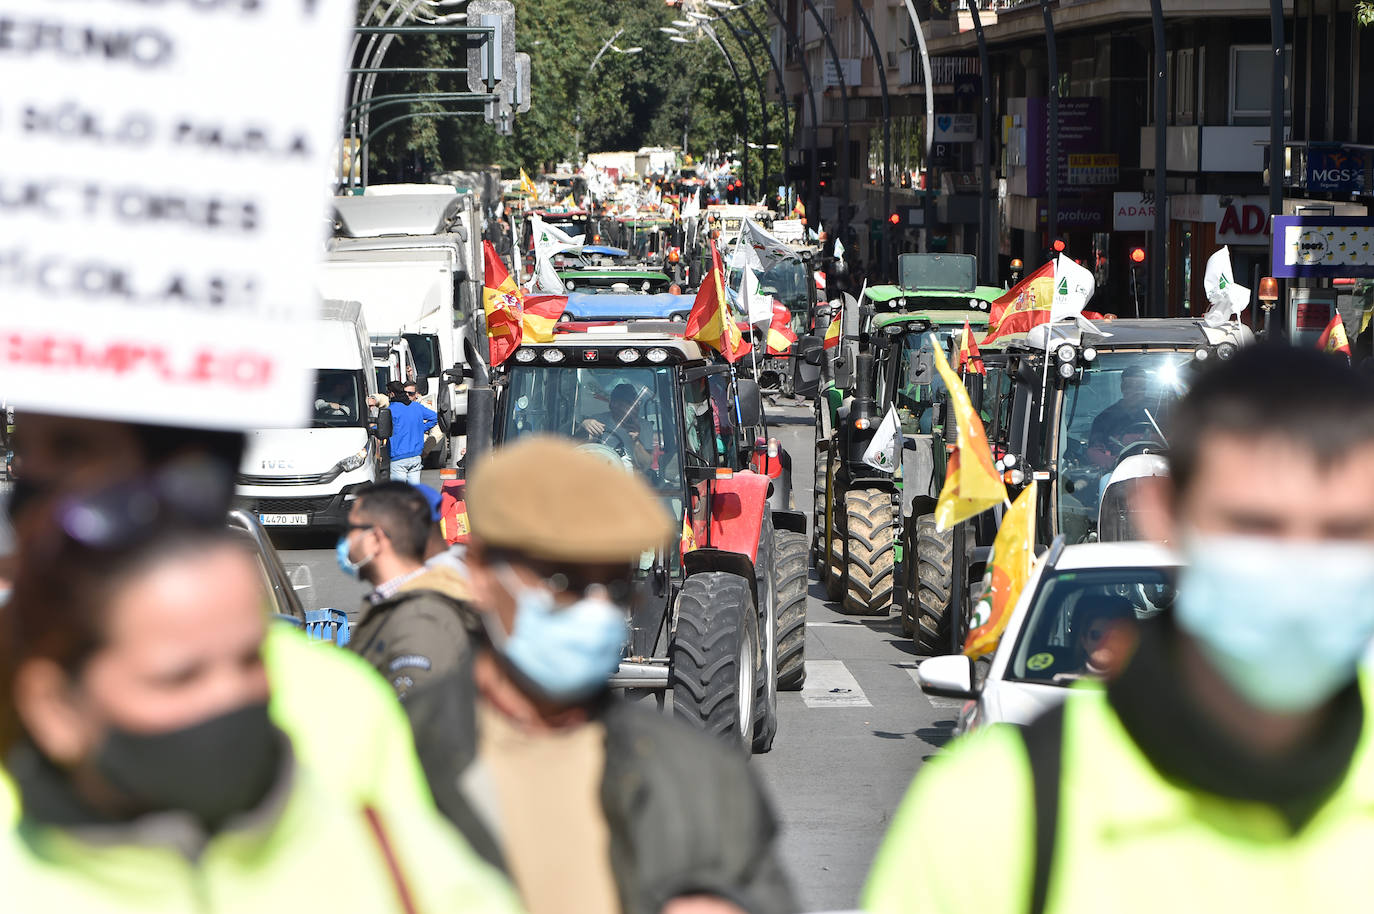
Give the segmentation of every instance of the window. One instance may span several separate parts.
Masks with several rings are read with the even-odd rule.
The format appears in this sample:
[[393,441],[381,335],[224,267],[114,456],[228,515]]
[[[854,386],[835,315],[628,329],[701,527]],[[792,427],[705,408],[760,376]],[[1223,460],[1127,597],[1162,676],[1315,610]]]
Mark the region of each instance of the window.
[[1173,95],[1172,108],[1174,124],[1194,124],[1196,89],[1194,55],[1193,49],[1189,48],[1173,52],[1174,75],[1171,87]]
[[[1267,45],[1240,45],[1231,47],[1229,106],[1229,115],[1233,122],[1238,118],[1268,118],[1270,111],[1270,93],[1272,48]],[[1286,68],[1284,109],[1286,114],[1291,114],[1292,102],[1292,50],[1289,46],[1285,52]]]
[[317,371],[315,396],[313,400],[313,428],[365,426],[368,413],[364,402],[363,377],[360,372],[338,369],[322,369]]

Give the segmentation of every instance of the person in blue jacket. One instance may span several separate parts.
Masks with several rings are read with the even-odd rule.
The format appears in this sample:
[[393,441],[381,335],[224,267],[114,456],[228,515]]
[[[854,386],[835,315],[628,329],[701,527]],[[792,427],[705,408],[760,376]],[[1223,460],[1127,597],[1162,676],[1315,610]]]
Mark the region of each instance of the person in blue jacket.
[[400,381],[392,381],[386,386],[391,400],[389,406],[393,421],[393,431],[390,440],[391,466],[391,479],[418,485],[421,480],[421,458],[426,433],[438,423],[438,414],[419,403],[417,394],[408,392]]

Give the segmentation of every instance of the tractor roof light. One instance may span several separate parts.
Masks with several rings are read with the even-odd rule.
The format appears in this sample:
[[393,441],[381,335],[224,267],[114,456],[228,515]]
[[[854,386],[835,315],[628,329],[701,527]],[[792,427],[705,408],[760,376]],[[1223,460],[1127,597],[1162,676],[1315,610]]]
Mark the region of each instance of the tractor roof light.
[[1216,355],[1219,360],[1229,360],[1235,355],[1237,347],[1233,343],[1227,342],[1223,342],[1218,345],[1216,349]]
[[1010,263],[1010,268],[1014,271],[1020,271],[1023,267],[1023,261],[1018,258],[1013,258]]
[[640,360],[641,354],[639,350],[631,348],[626,348],[618,351],[617,356],[620,362],[628,364]]
[[1017,465],[1018,459],[1015,454],[1007,454],[1001,459],[1001,463],[1007,468],[1012,468]]
[[518,349],[515,355],[516,361],[520,363],[529,363],[535,361],[538,356],[537,351],[532,349],[522,347]]
[[1200,346],[1199,348],[1195,350],[1193,354],[1195,359],[1199,361],[1204,361],[1208,359],[1210,355],[1209,350]]
[[1059,347],[1056,352],[1056,356],[1061,363],[1072,363],[1076,356],[1076,350],[1072,344],[1064,344]]
[[1058,367],[1058,373],[1061,378],[1067,380],[1073,377],[1076,370],[1074,364],[1070,361],[1061,361]]
[[551,364],[557,364],[563,362],[565,358],[565,353],[557,349],[547,349],[543,355],[544,361]]
[[668,357],[667,350],[660,348],[654,348],[647,351],[645,355],[648,361],[655,364],[660,364],[667,361]]
[[854,424],[856,429],[865,430],[869,428],[871,424],[869,418],[861,418],[855,420]]
[[1003,480],[1005,484],[1012,485],[1021,485],[1024,481],[1024,473],[1020,468],[1007,470],[1003,474]]
[[1092,347],[1088,347],[1083,350],[1082,355],[1083,360],[1087,362],[1094,362],[1098,355],[1097,350]]

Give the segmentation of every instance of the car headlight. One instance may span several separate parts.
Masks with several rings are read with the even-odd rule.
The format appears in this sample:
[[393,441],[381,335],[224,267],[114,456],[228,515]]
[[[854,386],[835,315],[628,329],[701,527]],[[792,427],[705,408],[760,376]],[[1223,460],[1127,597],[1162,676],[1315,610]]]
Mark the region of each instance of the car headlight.
[[365,447],[354,454],[340,461],[336,465],[342,472],[350,472],[363,466],[367,459],[369,452],[369,448]]

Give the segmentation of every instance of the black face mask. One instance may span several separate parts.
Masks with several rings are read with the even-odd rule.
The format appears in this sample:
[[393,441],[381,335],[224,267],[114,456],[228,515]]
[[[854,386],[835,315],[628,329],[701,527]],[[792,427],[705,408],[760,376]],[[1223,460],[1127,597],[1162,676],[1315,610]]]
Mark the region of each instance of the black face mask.
[[179,810],[191,813],[212,831],[218,829],[230,816],[253,809],[265,796],[277,777],[282,751],[281,736],[272,723],[265,703],[249,705],[182,729],[151,734],[136,734],[111,726],[94,759],[96,769],[115,790],[144,812]]

